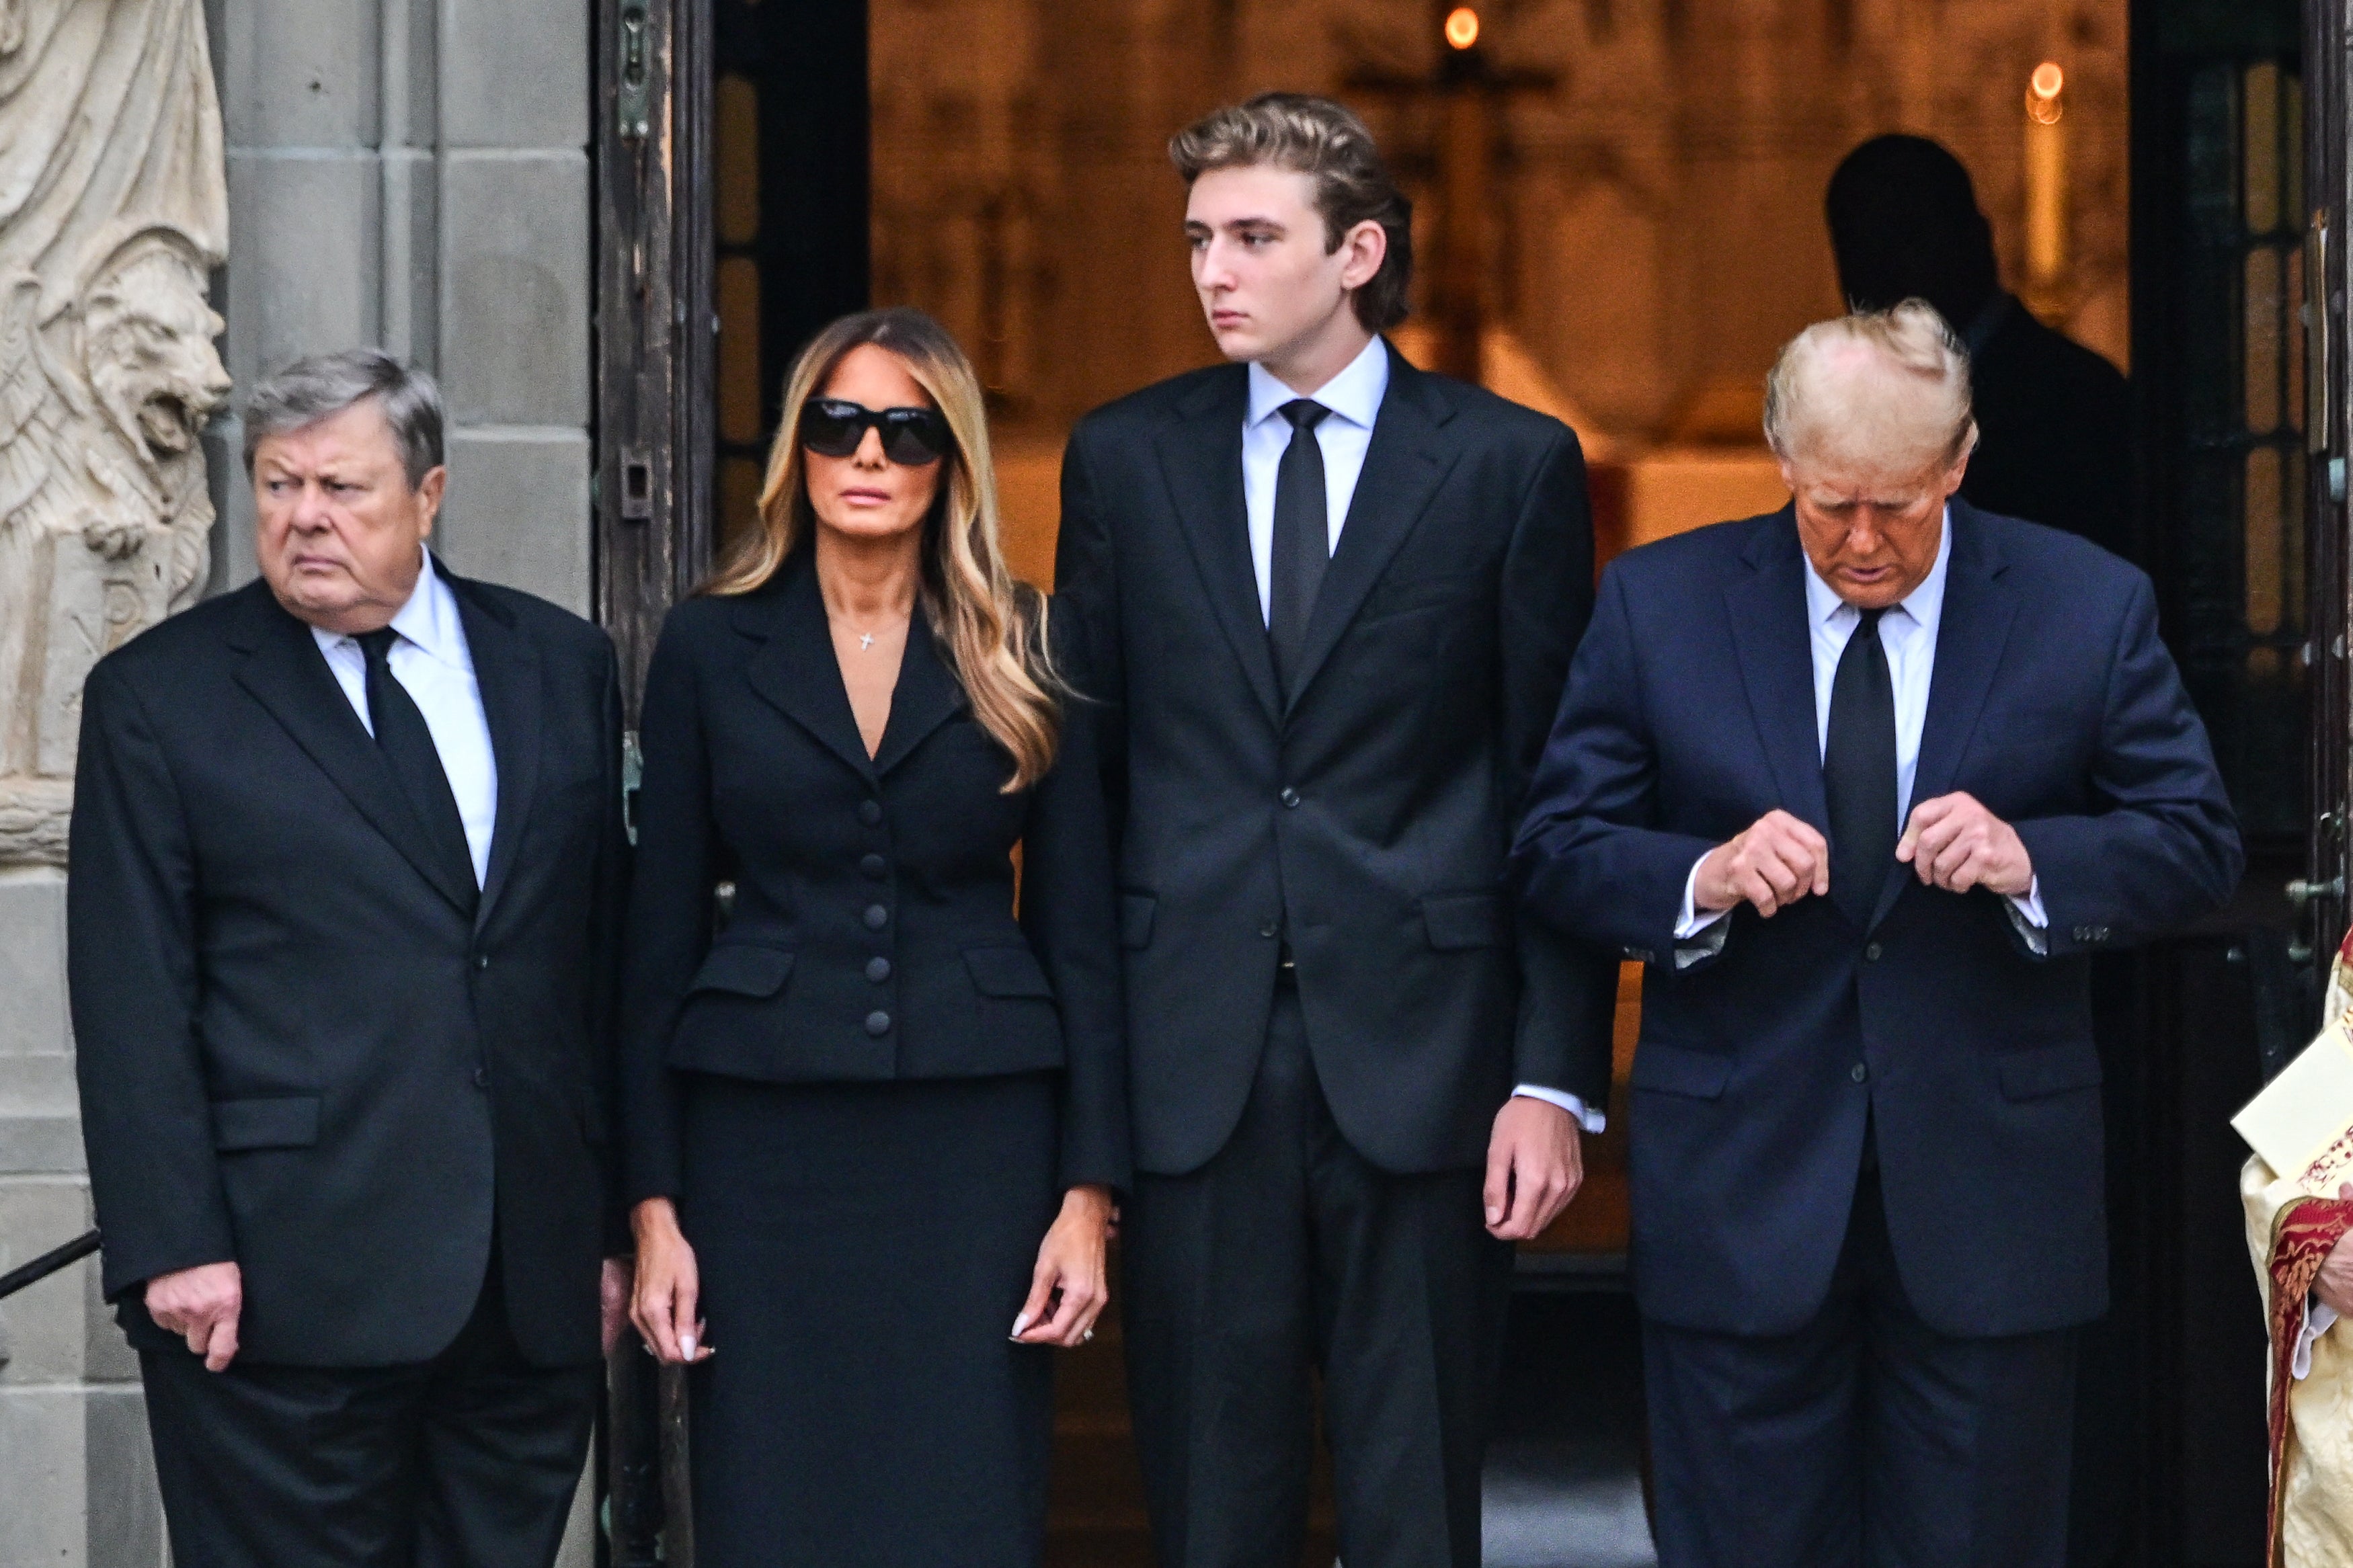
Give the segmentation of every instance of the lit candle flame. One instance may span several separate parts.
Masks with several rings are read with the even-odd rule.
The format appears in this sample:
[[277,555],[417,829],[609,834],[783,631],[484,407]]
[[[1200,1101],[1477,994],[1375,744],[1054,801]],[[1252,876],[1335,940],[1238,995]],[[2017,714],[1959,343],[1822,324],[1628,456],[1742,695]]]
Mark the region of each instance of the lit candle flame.
[[2064,84],[2063,72],[2055,62],[2044,61],[2031,74],[2025,103],[2026,112],[2030,120],[2044,125],[2056,124],[2063,115],[2060,96]]
[[1459,52],[1472,48],[1478,39],[1481,23],[1477,12],[1470,6],[1459,6],[1452,10],[1444,20],[1444,36],[1449,45]]

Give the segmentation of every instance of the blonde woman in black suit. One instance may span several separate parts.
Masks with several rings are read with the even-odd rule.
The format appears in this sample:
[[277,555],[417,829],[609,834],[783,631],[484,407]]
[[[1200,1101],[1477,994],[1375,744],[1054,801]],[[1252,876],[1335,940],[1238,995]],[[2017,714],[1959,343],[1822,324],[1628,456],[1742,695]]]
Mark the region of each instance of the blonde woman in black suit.
[[[1128,1180],[1127,1127],[1108,840],[1086,709],[1056,679],[1043,599],[1011,578],[1002,557],[981,392],[967,360],[943,328],[918,311],[894,309],[845,318],[818,336],[795,366],[760,504],[761,528],[666,625],[648,678],[638,855],[629,922],[624,1026],[628,1177],[639,1258],[633,1317],[657,1355],[692,1365],[695,1534],[705,1562],[1028,1567],[1040,1555],[1050,1426],[1050,1347],[1082,1343],[1107,1300],[1104,1255],[1114,1191]],[[712,889],[735,885],[732,917],[714,930]]]

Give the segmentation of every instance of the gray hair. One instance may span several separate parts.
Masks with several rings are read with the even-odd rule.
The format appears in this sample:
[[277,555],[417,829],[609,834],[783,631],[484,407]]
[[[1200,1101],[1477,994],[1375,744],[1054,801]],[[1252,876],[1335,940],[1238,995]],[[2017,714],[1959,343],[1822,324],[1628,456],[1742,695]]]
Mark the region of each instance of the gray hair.
[[301,429],[364,400],[375,399],[399,449],[408,486],[413,489],[444,460],[444,414],[438,385],[428,372],[403,364],[380,350],[362,348],[304,357],[263,380],[250,393],[244,411],[243,457],[249,477],[260,440]]
[[[1847,439],[1882,447],[1897,440],[1925,441],[1950,465],[1972,448],[1977,437],[1968,350],[1941,314],[1926,300],[1913,297],[1883,310],[1866,310],[1813,323],[1783,347],[1767,378],[1762,427],[1769,447],[1784,460],[1794,459],[1806,426],[1830,415],[1837,423],[1857,426],[1841,431]],[[1825,354],[1846,345],[1866,345],[1896,372],[1899,381],[1922,395],[1901,400],[1907,407],[1892,407],[1887,400],[1840,395],[1836,389],[1813,390]]]

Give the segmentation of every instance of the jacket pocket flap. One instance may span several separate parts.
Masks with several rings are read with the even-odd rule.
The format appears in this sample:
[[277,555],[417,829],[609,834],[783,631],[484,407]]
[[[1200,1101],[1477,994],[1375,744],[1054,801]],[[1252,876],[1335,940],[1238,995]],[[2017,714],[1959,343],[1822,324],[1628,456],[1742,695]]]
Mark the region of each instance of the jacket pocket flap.
[[1723,1096],[1732,1068],[1732,1055],[1646,1041],[1637,1046],[1629,1079],[1630,1088],[1709,1100]]
[[1449,951],[1503,945],[1506,941],[1506,924],[1502,899],[1493,893],[1425,896],[1419,902],[1429,943],[1433,950]]
[[211,1103],[215,1148],[223,1152],[262,1149],[310,1147],[317,1143],[321,1100],[317,1096],[301,1096],[217,1100]]
[[2054,1095],[2070,1090],[2094,1088],[2104,1079],[2096,1047],[2088,1041],[2073,1041],[2063,1044],[2006,1052],[1997,1057],[1997,1070],[2002,1094],[2010,1100],[2025,1100]]
[[1156,910],[1156,898],[1147,894],[1122,893],[1119,900],[1119,936],[1123,948],[1139,950],[1149,946]]
[[712,950],[694,976],[689,992],[713,991],[758,997],[771,996],[780,990],[793,969],[796,954],[784,949],[739,943],[720,945]]
[[1033,997],[1052,999],[1053,993],[1037,959],[1027,947],[991,946],[965,949],[964,957],[976,989],[985,995],[1002,997]]

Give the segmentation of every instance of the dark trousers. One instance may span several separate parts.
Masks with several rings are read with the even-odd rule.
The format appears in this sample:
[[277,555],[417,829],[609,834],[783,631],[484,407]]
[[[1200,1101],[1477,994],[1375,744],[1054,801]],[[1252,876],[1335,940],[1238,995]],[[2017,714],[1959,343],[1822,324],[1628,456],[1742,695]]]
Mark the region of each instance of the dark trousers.
[[1661,1568],[2062,1568],[2066,1556],[2075,1330],[2003,1338],[1957,1338],[1938,1333],[1917,1317],[1897,1277],[1875,1171],[1862,1176],[1830,1298],[1816,1321],[1790,1336],[1752,1337],[1695,1332],[1646,1321],[1644,1341],[1654,1484],[1654,1526]]
[[536,1568],[554,1563],[581,1472],[602,1384],[601,1363],[546,1370],[526,1363],[511,1333],[495,1264],[472,1317],[449,1347],[427,1363],[379,1369],[326,1369],[237,1363],[216,1374],[185,1348],[141,1350],[147,1410],[174,1563],[181,1568]]
[[1314,1425],[1314,1375],[1319,1369],[1337,1496],[1339,1556],[1351,1568],[1476,1568],[1480,1561],[1480,1473],[1509,1283],[1509,1248],[1483,1233],[1480,1171],[1396,1175],[1371,1165],[1344,1141],[1315,1078],[1295,989],[1279,989],[1253,1092],[1233,1137],[1202,1169],[1182,1176],[1137,1175],[1125,1236],[1125,1320],[1133,1414],[1160,1568],[1296,1568],[1305,1532]]

